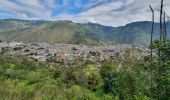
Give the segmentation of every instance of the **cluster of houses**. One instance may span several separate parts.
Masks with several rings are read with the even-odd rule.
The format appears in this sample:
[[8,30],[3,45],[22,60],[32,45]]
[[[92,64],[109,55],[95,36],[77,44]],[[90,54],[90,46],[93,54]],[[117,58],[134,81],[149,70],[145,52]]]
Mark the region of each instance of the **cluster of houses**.
[[[18,54],[25,55],[38,61],[44,62],[47,61],[62,61],[66,62],[73,61],[77,59],[88,60],[94,62],[100,62],[106,60],[113,60],[117,59],[122,60],[126,59],[127,53],[127,51],[131,51],[135,47],[133,47],[130,45],[112,45],[94,46],[81,45],[69,44],[58,44],[40,43],[31,43],[13,42],[1,42],[0,45],[0,52],[2,52],[2,48],[7,48],[9,49],[9,53],[14,54]],[[147,49],[143,49],[135,48],[135,50],[136,51],[140,51],[140,53],[136,53],[141,55],[137,55],[139,59],[146,54],[147,54],[148,50]],[[132,55],[132,52],[129,53],[128,56]]]

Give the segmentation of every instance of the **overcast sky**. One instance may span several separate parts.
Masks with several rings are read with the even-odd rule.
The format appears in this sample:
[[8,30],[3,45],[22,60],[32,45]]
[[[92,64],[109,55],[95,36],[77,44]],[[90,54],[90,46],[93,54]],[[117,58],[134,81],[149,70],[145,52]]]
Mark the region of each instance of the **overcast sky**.
[[[138,21],[147,21],[151,20],[151,13],[148,5],[152,5],[157,15],[156,19],[158,19],[159,18],[158,13],[160,6],[160,0],[0,0],[0,19],[5,19],[10,18],[21,19],[32,20],[30,19],[39,20],[70,20],[76,22],[85,23],[90,22],[95,23],[99,23],[103,25],[112,26],[119,26],[124,25],[131,22]],[[167,14],[170,15],[170,0],[164,0],[165,7],[164,10],[166,10]]]

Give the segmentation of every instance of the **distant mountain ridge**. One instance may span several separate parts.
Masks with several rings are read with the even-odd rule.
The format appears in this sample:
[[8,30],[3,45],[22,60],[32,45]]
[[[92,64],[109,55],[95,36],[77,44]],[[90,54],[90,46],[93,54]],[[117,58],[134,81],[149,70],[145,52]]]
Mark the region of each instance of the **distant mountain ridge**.
[[[76,23],[69,21],[54,21],[28,20],[30,21],[24,20],[7,19],[3,20],[0,20],[0,40],[7,41],[14,41],[35,42],[39,42],[60,43],[66,43],[85,44],[89,45],[106,44],[131,44],[140,46],[144,46],[148,45],[150,40],[151,22],[147,21],[136,22],[130,23],[124,26],[114,27],[106,26],[98,24],[92,23],[80,24],[82,23]],[[155,26],[154,33],[154,38],[158,37],[159,35],[159,23],[155,23],[154,26]],[[170,33],[170,23],[167,23],[167,33]]]

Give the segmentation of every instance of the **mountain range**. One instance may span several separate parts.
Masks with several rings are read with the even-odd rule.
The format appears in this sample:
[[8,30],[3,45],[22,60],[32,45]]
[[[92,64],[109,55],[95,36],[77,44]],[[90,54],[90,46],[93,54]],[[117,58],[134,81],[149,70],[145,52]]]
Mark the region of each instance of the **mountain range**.
[[[0,22],[0,40],[5,41],[13,41],[34,42],[40,42],[59,43],[63,43],[84,44],[90,45],[109,44],[130,44],[140,46],[146,46],[149,44],[151,27],[152,23],[148,21],[135,22],[131,23],[128,24],[124,26],[120,26],[116,27],[106,26],[94,23],[86,23],[84,24],[80,23],[76,23],[69,21],[53,21],[33,20],[27,20],[7,19],[1,19]],[[158,38],[159,36],[159,23],[154,23],[154,39]],[[170,33],[170,24],[168,21],[167,26],[167,33]]]

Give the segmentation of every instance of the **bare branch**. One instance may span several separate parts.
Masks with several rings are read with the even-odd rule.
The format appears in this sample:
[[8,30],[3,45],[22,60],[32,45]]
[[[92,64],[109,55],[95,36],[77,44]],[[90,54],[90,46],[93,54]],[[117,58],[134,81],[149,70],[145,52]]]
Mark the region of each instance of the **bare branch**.
[[167,35],[167,31],[166,18],[166,14],[164,10],[164,14],[162,15],[164,15],[163,20],[164,21],[163,24],[163,39],[166,40]]
[[151,35],[151,39],[150,43],[151,47],[151,52],[150,57],[151,55],[151,61],[152,59],[152,50],[153,38],[154,25],[154,11],[151,5],[148,6],[150,7],[152,14],[152,24]]
[[162,19],[163,15],[162,17],[163,13],[163,0],[161,0],[161,4],[160,15],[160,41],[164,40],[163,39],[163,30]]

